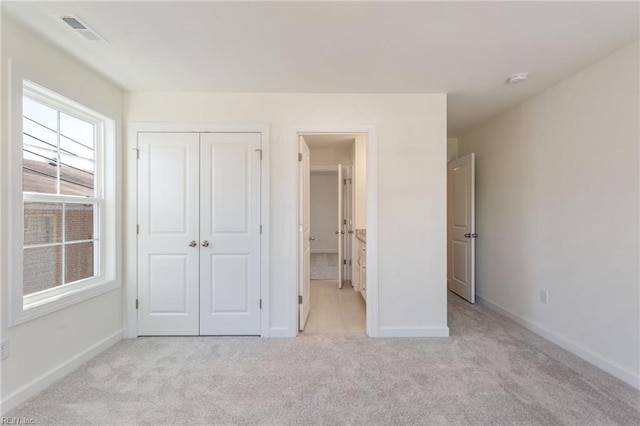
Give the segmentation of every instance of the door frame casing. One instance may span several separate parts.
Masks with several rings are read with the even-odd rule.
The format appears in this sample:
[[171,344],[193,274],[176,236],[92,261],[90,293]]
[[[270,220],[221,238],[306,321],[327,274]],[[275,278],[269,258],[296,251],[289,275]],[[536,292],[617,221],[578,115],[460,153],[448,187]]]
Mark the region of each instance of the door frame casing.
[[144,132],[189,133],[260,133],[262,154],[260,200],[261,198],[261,222],[262,226],[260,264],[260,289],[262,303],[260,333],[260,337],[269,337],[269,298],[270,280],[269,264],[270,230],[269,211],[270,137],[268,125],[224,125],[193,123],[169,123],[136,122],[127,124],[127,147],[124,157],[127,173],[125,181],[126,185],[125,214],[125,249],[124,260],[125,274],[124,297],[125,305],[123,310],[125,331],[124,338],[133,338],[138,337],[138,322],[136,305],[137,293],[137,208],[138,190],[137,135]]
[[295,165],[292,169],[292,179],[295,183],[291,189],[296,201],[293,205],[294,209],[291,217],[295,218],[292,228],[294,244],[289,257],[294,260],[295,266],[290,272],[287,301],[287,305],[292,307],[288,314],[288,328],[291,332],[290,337],[295,337],[298,333],[298,309],[299,265],[297,261],[300,249],[298,235],[298,230],[299,180],[299,163],[298,159],[299,147],[299,136],[312,135],[366,135],[366,170],[367,200],[366,204],[367,226],[367,285],[366,332],[369,337],[379,337],[378,248],[378,182],[377,127],[372,125],[352,126],[301,126],[291,126],[288,132],[292,150],[291,158]]

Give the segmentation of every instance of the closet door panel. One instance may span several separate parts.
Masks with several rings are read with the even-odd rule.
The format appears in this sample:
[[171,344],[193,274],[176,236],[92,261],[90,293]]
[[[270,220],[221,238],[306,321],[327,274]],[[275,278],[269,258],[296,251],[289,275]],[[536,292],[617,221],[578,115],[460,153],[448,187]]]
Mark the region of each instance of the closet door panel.
[[200,242],[200,335],[260,335],[260,200],[261,142],[259,133],[203,133],[201,137],[200,180]]
[[199,285],[198,268],[199,256],[197,244],[191,243],[199,236],[199,135],[191,133],[138,133],[139,158],[138,163],[138,304],[138,335],[197,335],[199,331]]

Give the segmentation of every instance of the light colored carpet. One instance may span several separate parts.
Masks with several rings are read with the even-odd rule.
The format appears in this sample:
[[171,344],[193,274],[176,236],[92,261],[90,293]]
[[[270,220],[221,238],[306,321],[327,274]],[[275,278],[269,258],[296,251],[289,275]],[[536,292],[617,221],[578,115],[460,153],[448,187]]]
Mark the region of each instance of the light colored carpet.
[[285,424],[308,425],[316,424],[401,425],[428,424],[537,425],[567,424],[571,425],[640,424],[639,392],[554,345],[481,306],[471,306],[455,296],[450,296],[449,311],[452,337],[423,339],[371,339],[361,334],[308,334],[295,339],[266,339],[242,337],[149,337],[122,341],[9,414],[35,418],[38,424]]

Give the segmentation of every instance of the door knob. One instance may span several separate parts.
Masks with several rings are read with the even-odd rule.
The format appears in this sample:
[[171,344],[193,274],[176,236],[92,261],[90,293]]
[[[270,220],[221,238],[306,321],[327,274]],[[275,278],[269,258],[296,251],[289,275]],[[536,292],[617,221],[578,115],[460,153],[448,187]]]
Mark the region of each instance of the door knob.
[[315,241],[315,238],[313,237],[309,237],[309,241]]
[[337,235],[340,234],[340,231],[335,231],[336,236]]
[[206,240],[202,242],[201,245],[203,247],[207,247],[209,246],[209,242]]
[[188,243],[189,247],[196,247],[197,243],[195,240],[190,241],[189,244]]
[[471,238],[471,233],[465,233],[464,236],[466,238]]
[[471,234],[472,239],[473,238],[477,238],[478,236],[478,234],[474,232],[474,233]]
[[355,232],[352,230],[348,230],[348,232],[347,230],[348,234],[352,234]]

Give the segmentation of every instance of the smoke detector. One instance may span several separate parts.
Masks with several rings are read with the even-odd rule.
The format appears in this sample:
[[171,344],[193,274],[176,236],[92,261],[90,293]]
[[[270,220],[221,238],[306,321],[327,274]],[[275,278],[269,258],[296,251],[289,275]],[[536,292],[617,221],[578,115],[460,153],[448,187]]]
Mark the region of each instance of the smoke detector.
[[507,84],[514,85],[523,83],[527,81],[528,79],[528,74],[526,73],[516,73],[511,76],[506,80]]
[[65,15],[60,18],[75,31],[87,40],[94,42],[106,42],[106,40],[99,34],[85,23],[80,20],[77,16],[71,15]]

